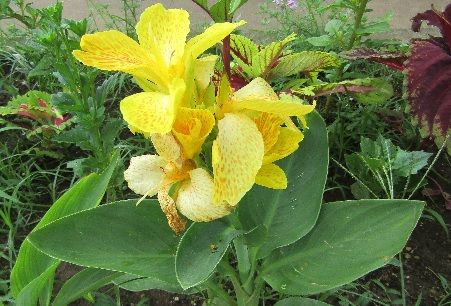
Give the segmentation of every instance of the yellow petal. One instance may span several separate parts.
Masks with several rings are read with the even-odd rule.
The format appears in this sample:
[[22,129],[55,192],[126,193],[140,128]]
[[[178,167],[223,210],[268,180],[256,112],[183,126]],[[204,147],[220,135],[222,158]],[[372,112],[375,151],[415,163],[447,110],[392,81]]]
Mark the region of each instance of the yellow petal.
[[281,117],[291,116],[295,116],[302,117],[309,113],[313,111],[315,107],[314,105],[305,105],[298,103],[294,102],[267,100],[242,100],[240,101],[235,101],[232,104],[232,109],[237,111],[238,110],[250,110],[270,113],[275,114]]
[[186,221],[179,215],[177,211],[175,202],[169,194],[170,185],[160,189],[158,193],[158,199],[160,206],[162,210],[166,216],[169,225],[174,232],[178,235],[184,231],[186,225]]
[[280,133],[280,127],[283,122],[281,118],[275,115],[267,113],[262,113],[257,117],[253,119],[256,124],[258,129],[263,137],[265,150],[265,154],[272,148],[277,141]]
[[254,122],[247,117],[241,114],[231,114],[225,114],[225,117],[218,122],[219,131],[217,138],[214,142],[212,152],[212,159],[214,178],[214,202],[217,203],[227,202],[233,206],[237,205],[246,192],[251,189],[255,181],[255,177],[262,164],[262,160],[264,152],[264,146],[263,139]]
[[263,165],[259,171],[256,177],[256,184],[269,188],[276,189],[287,189],[287,178],[282,168],[272,163],[271,164]]
[[235,23],[224,22],[226,23],[216,23],[209,27],[202,33],[192,38],[187,42],[186,49],[186,53],[192,58],[196,58],[205,51],[214,45],[222,40],[227,36],[235,29],[240,26],[245,24],[244,20],[239,22]]
[[173,134],[182,146],[185,158],[191,159],[199,153],[206,138],[208,136],[215,124],[215,119],[213,114],[209,110],[203,109],[197,109],[181,108],[173,125]]
[[124,34],[115,30],[111,30],[92,34],[87,34],[82,37],[80,44],[82,50],[76,50],[72,52],[74,56],[85,65],[95,67],[103,70],[114,71],[120,71],[146,78],[151,74],[150,68],[153,62],[147,51],[141,47],[137,42]]
[[161,134],[155,133],[151,135],[151,140],[157,153],[168,162],[175,164],[179,168],[181,168],[184,159],[182,155],[181,148],[179,144],[171,133]]
[[186,38],[189,32],[189,15],[187,11],[180,9],[165,9],[163,5],[159,3],[147,8],[142,14],[136,28],[140,44],[160,61],[163,61],[164,65],[168,67],[179,62],[183,56],[185,46]]
[[208,172],[200,167],[189,172],[190,179],[183,182],[178,192],[176,203],[177,207],[181,214],[182,214],[189,219],[196,222],[206,222],[221,218],[229,214],[233,208],[225,202],[218,204],[213,204],[214,185],[213,180]]
[[248,84],[234,93],[233,99],[238,101],[243,100],[279,100],[277,95],[272,88],[264,79],[259,77],[253,80]]
[[211,78],[214,74],[215,65],[219,57],[215,55],[206,56],[196,60],[194,68],[194,77],[197,83],[198,88],[202,91],[206,89],[210,82]]
[[278,139],[276,143],[265,155],[263,159],[263,164],[268,164],[281,159],[291,154],[297,150],[299,146],[299,142],[301,142],[304,136],[302,132],[296,129],[287,128],[287,127],[280,128],[280,133]]
[[124,172],[124,177],[128,184],[128,187],[136,193],[142,195],[146,195],[150,197],[154,196],[160,188],[164,178],[164,173],[162,169],[166,165],[166,161],[162,157],[155,155],[142,155],[142,156],[131,157],[129,168]]
[[120,109],[126,122],[137,132],[145,134],[154,133],[166,133],[170,132],[172,127],[181,98],[185,89],[183,81],[179,79],[173,81],[175,82],[171,90],[170,94],[165,94],[158,92],[143,92],[129,96],[123,99],[120,104]]

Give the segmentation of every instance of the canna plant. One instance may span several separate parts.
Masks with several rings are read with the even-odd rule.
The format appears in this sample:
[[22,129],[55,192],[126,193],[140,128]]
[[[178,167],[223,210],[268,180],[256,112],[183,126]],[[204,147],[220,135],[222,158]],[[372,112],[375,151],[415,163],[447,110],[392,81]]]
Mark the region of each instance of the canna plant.
[[[189,30],[189,15],[185,10],[164,8],[160,3],[145,9],[137,26],[139,43],[114,30],[86,35],[81,39],[81,49],[73,53],[85,65],[132,74],[144,91],[125,98],[120,103],[121,112],[131,131],[142,135],[153,143],[157,153],[133,157],[124,175],[130,189],[139,194],[138,198],[98,206],[114,167],[115,157],[104,174],[87,176],[62,196],[28,237],[21,249],[11,279],[18,305],[65,305],[108,283],[133,291],[156,289],[188,294],[205,292],[210,305],[259,305],[266,285],[283,295],[305,296],[331,289],[351,281],[387,263],[402,249],[421,214],[423,202],[400,200],[368,200],[322,203],[328,165],[327,131],[324,121],[311,105],[294,96],[276,93],[263,78],[257,77],[238,90],[232,87],[226,73],[215,71],[217,56],[201,56],[209,48],[222,40],[243,23],[216,23],[201,34],[185,41]],[[62,260],[85,268],[65,283],[54,299],[51,298],[53,273]],[[313,302],[306,298],[299,297],[278,302],[283,305]],[[234,291],[227,291],[225,286],[232,286]]]

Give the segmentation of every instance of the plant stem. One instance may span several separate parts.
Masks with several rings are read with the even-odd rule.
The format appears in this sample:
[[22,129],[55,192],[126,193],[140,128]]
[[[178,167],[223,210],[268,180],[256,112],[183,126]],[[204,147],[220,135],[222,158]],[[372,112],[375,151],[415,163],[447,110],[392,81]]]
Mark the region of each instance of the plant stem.
[[402,260],[402,254],[400,253],[398,254],[400,265],[400,274],[401,292],[403,306],[406,306],[406,296],[405,287],[404,276],[404,272]]
[[[211,280],[207,282],[206,285],[209,290],[209,292],[213,293],[215,296],[219,298],[223,301],[232,306],[236,306],[237,304],[233,299],[233,298],[229,296],[227,292],[218,284]],[[208,297],[211,298],[211,296]]]
[[230,51],[231,53],[230,44],[230,36],[228,36],[224,38],[223,43],[223,58],[224,70],[229,80],[231,80],[231,69],[230,64],[231,58]]
[[366,7],[368,3],[368,0],[361,0],[360,4],[357,11],[355,15],[354,27],[352,32],[351,35],[347,49],[347,50],[351,50],[353,48],[357,38],[357,32],[361,25],[363,16],[366,10]]

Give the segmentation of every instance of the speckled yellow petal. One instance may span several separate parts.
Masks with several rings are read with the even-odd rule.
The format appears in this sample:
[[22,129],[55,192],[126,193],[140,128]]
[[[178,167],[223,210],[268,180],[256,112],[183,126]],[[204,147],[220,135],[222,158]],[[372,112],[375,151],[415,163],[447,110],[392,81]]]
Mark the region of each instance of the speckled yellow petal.
[[151,73],[150,68],[152,65],[152,59],[146,51],[135,41],[121,32],[114,30],[99,32],[92,34],[87,34],[82,37],[80,44],[82,50],[74,50],[73,55],[85,65],[95,67],[103,70],[114,71],[119,71],[137,75],[141,77],[148,77]]
[[304,136],[302,132],[296,129],[287,128],[287,127],[280,128],[280,133],[278,139],[276,143],[265,155],[263,159],[263,164],[268,164],[281,159],[291,154],[297,150],[299,146],[299,144],[302,140]]
[[186,224],[186,220],[183,219],[178,213],[175,202],[169,194],[170,185],[167,185],[159,190],[158,195],[158,199],[160,206],[162,210],[166,216],[169,225],[174,232],[178,235],[184,231]]
[[272,148],[277,141],[280,133],[280,127],[283,121],[279,116],[272,114],[266,113],[262,113],[257,117],[253,119],[256,124],[258,129],[262,135],[264,142],[265,154]]
[[215,124],[215,119],[213,114],[208,109],[197,109],[181,108],[178,113],[176,120],[174,123],[172,132],[183,148],[184,156],[189,159],[192,158],[200,152],[203,143]]
[[164,173],[162,169],[166,165],[166,161],[161,157],[157,155],[142,155],[142,156],[131,157],[129,168],[124,172],[124,177],[128,184],[128,187],[136,193],[142,195],[146,195],[150,197],[154,196],[159,190],[164,179]]
[[219,56],[214,55],[209,55],[211,56],[206,56],[196,60],[194,67],[194,77],[196,81],[199,90],[205,90],[208,86],[210,82],[211,78],[214,74],[214,68]]
[[205,51],[214,45],[222,40],[234,30],[238,27],[245,24],[244,20],[239,22],[235,23],[224,22],[226,23],[216,23],[209,27],[202,33],[192,38],[187,42],[186,49],[186,53],[192,57],[192,58],[196,58]]
[[281,117],[292,116],[296,116],[301,117],[313,111],[315,107],[314,105],[305,105],[298,103],[294,102],[267,100],[242,100],[238,101],[231,102],[232,109],[236,111],[241,110],[250,110],[270,113],[275,114]]
[[279,100],[277,95],[269,84],[262,78],[256,78],[248,84],[234,93],[233,100],[238,100],[236,101],[245,100]]
[[179,168],[181,168],[184,159],[182,153],[180,145],[176,140],[172,133],[168,133],[164,134],[155,133],[151,135],[151,140],[157,153],[168,162],[172,162],[174,164]]
[[206,222],[218,219],[230,214],[233,208],[225,202],[218,204],[213,204],[214,185],[213,180],[208,172],[200,167],[189,172],[190,179],[184,181],[178,191],[176,203],[179,212],[189,219],[196,222]]
[[212,150],[212,159],[214,178],[214,202],[219,203],[226,202],[233,206],[237,205],[246,192],[251,189],[255,181],[255,177],[262,164],[262,160],[264,152],[264,146],[263,139],[254,122],[244,115],[231,113],[226,115],[218,123],[219,132],[217,138],[214,142]]
[[143,92],[129,96],[123,99],[120,104],[120,110],[122,113],[125,121],[137,132],[145,134],[154,133],[167,133],[171,131],[173,123],[175,120],[180,101],[185,89],[183,80],[177,79],[173,81],[173,83],[170,94],[165,94],[158,92]]
[[272,163],[271,164],[263,165],[259,171],[256,177],[256,184],[269,188],[276,189],[287,189],[287,178],[282,168]]
[[136,28],[140,44],[147,50],[156,57],[156,59],[163,62],[166,67],[178,63],[183,57],[186,40],[189,30],[189,15],[187,11],[180,9],[165,9],[161,2],[147,8],[142,14]]

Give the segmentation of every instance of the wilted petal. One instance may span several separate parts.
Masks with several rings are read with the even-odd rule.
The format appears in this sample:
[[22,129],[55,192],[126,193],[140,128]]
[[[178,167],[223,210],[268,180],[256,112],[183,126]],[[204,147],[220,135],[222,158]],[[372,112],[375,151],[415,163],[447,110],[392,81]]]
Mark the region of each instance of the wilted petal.
[[213,114],[209,110],[203,109],[197,109],[181,108],[175,121],[173,127],[173,133],[182,146],[186,158],[191,159],[200,152],[203,143],[215,124],[215,119]]
[[124,172],[124,177],[128,184],[128,187],[136,193],[142,195],[146,195],[150,197],[155,195],[163,182],[164,176],[163,168],[166,164],[166,162],[162,157],[155,155],[142,155],[142,156],[131,157],[129,168]]
[[157,153],[162,157],[168,162],[175,164],[179,168],[181,168],[183,161],[184,157],[183,157],[180,145],[171,133],[161,134],[156,133],[151,135],[151,140]]
[[256,184],[269,188],[276,189],[287,189],[287,178],[282,168],[272,163],[271,164],[263,165],[259,171],[256,177]]
[[158,199],[161,208],[164,213],[167,217],[168,223],[172,230],[178,235],[184,231],[186,225],[186,221],[178,214],[175,203],[173,199],[169,194],[170,185],[159,190],[158,195]]
[[148,78],[151,73],[149,67],[151,67],[153,62],[149,54],[135,41],[121,32],[113,30],[91,34],[87,34],[82,37],[80,44],[82,50],[74,50],[73,55],[85,65],[95,67],[103,70],[114,71],[119,71],[137,75],[141,77]]
[[217,138],[214,142],[212,150],[212,160],[214,176],[214,202],[219,203],[226,202],[233,206],[237,205],[246,192],[251,189],[255,181],[255,176],[261,167],[264,150],[264,146],[263,139],[254,122],[247,117],[241,114],[225,114],[224,118],[218,122],[218,126],[219,130]]
[[143,92],[129,96],[123,99],[120,104],[120,109],[126,122],[136,131],[144,134],[155,133],[167,133],[171,131],[173,123],[174,123],[179,103],[185,89],[183,81],[179,79],[176,79],[169,95],[158,92]]
[[263,164],[268,164],[286,157],[294,152],[299,148],[299,144],[302,140],[304,136],[302,132],[296,129],[289,128],[285,127],[280,128],[280,133],[276,143],[265,155],[263,159]]
[[189,219],[196,222],[206,222],[221,218],[229,214],[233,208],[225,202],[222,202],[218,204],[213,204],[214,185],[213,180],[208,172],[200,167],[189,172],[190,179],[183,182],[179,190],[176,202],[178,210]]
[[186,53],[192,57],[192,58],[196,58],[205,51],[217,43],[218,43],[231,33],[233,30],[246,23],[243,21],[235,23],[224,22],[226,23],[216,23],[209,27],[202,33],[192,38],[187,42],[186,49]]
[[140,44],[158,59],[164,63],[167,67],[180,61],[184,53],[186,38],[189,32],[189,15],[187,11],[179,9],[166,9],[160,2],[147,8],[142,14],[136,28],[139,38]]

